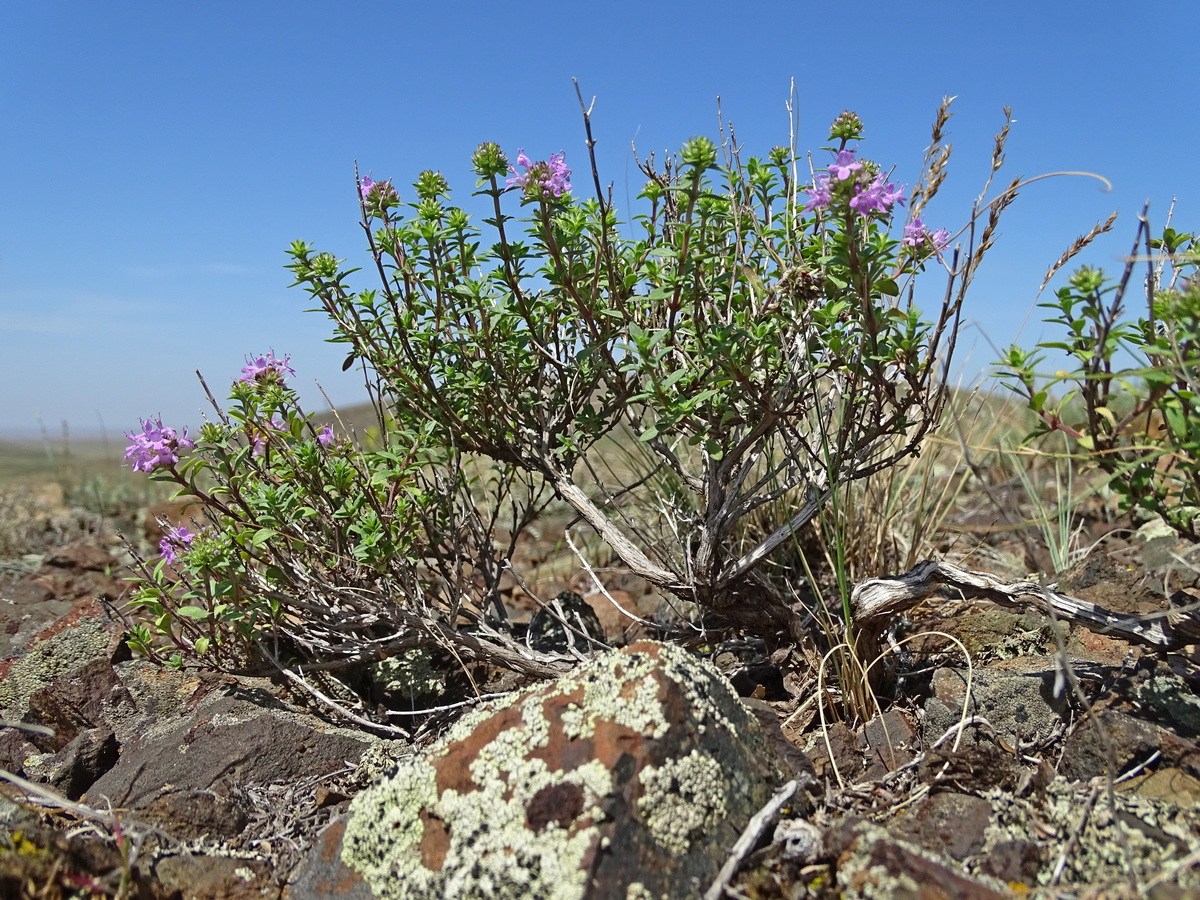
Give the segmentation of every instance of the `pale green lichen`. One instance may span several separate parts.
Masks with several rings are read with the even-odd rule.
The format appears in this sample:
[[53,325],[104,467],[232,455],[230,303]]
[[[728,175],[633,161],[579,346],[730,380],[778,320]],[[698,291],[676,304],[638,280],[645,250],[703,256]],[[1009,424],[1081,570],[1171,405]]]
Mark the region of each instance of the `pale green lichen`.
[[[656,661],[647,654],[607,654],[596,659],[577,673],[561,680],[559,694],[567,694],[582,689],[582,699],[563,713],[561,718],[564,735],[570,739],[589,739],[594,733],[596,721],[601,720],[613,721],[647,737],[660,738],[669,728],[660,703],[658,682],[648,676],[656,669]],[[622,696],[622,687],[635,684],[632,696]]]
[[[1099,779],[1090,784],[1077,784],[1058,776],[1048,785],[1037,804],[1018,799],[997,788],[982,795],[992,803],[993,813],[978,860],[986,857],[993,847],[1006,840],[1042,841],[1047,828],[1060,835],[1076,835],[1074,846],[1064,860],[1060,884],[1093,884],[1133,877],[1146,879],[1169,868],[1200,842],[1200,812],[1145,797],[1117,792],[1112,796],[1117,808],[1109,807],[1108,793]],[[1200,873],[1187,866],[1178,873],[1178,884],[1189,890],[1200,890]],[[1055,851],[1038,874],[1038,883],[1046,885],[1055,877],[1054,868],[1058,855]]]
[[458,719],[438,744],[439,748],[444,748],[454,743],[462,741],[468,738],[480,724],[499,712],[513,705],[526,695],[517,691],[491,701],[466,713]]
[[[568,771],[551,771],[544,759],[530,758],[531,752],[548,746],[554,725],[544,713],[548,705],[561,710],[558,726],[567,739],[589,739],[603,720],[651,739],[664,737],[672,726],[662,705],[663,683],[671,679],[684,694],[691,722],[726,730],[739,748],[747,737],[745,712],[728,682],[710,665],[671,645],[658,645],[648,651],[604,654],[549,687],[535,688],[467,714],[421,758],[402,761],[396,776],[363,792],[352,805],[343,846],[343,861],[360,872],[379,900],[407,900],[420,897],[580,900],[588,890],[587,858],[604,846],[600,826],[606,819],[605,804],[617,788],[613,771],[596,759]],[[728,827],[729,807],[754,802],[750,772],[722,772],[722,761],[695,750],[686,757],[642,771],[638,809],[656,841],[677,857],[692,851],[696,836]],[[489,743],[476,749],[470,763],[470,790],[445,789],[437,796],[435,764],[472,735],[484,721],[513,704],[520,704],[520,725],[500,730]],[[531,825],[531,811],[541,791],[576,786],[563,826],[551,813]],[[644,885],[630,887],[630,898],[649,900],[654,896]]]
[[1200,733],[1200,700],[1178,676],[1172,674],[1153,677],[1147,682],[1139,686],[1137,691],[1138,699],[1193,734]]
[[103,622],[97,619],[82,619],[77,627],[67,629],[34,645],[25,655],[15,661],[6,676],[0,680],[0,713],[16,718],[23,716],[33,693],[43,688],[56,679],[69,674],[91,660],[104,655],[111,637]]
[[655,896],[650,890],[640,883],[634,882],[627,887],[626,894],[626,900],[655,900]]
[[[512,900],[580,900],[586,893],[587,874],[582,862],[598,837],[594,828],[565,829],[551,821],[538,833],[528,827],[526,810],[534,796],[545,787],[572,783],[583,788],[583,809],[578,818],[597,822],[602,816],[601,802],[613,790],[612,775],[596,760],[568,773],[550,772],[543,760],[518,758],[525,750],[508,742],[490,744],[471,765],[472,780],[480,790],[461,793],[449,788],[438,798],[434,768],[421,760],[404,764],[394,778],[369,789],[354,800],[344,839],[342,859],[361,874],[379,900],[403,900],[430,897]],[[447,824],[448,844],[440,869],[431,870],[422,863],[421,843],[425,827],[420,817],[421,810]]]
[[379,898],[401,897],[405,894],[393,892],[408,883],[410,879],[419,879],[422,871],[420,845],[425,830],[419,815],[422,809],[435,803],[438,795],[435,770],[426,763],[414,760],[402,765],[393,777],[367,789],[356,797],[351,806],[352,815],[344,834],[342,857],[347,864],[357,870]]
[[668,760],[658,767],[647,767],[638,774],[644,793],[637,801],[638,811],[647,824],[656,843],[675,856],[681,856],[687,852],[695,838],[708,832],[726,818],[729,786],[718,763],[711,757],[694,749],[684,758]]

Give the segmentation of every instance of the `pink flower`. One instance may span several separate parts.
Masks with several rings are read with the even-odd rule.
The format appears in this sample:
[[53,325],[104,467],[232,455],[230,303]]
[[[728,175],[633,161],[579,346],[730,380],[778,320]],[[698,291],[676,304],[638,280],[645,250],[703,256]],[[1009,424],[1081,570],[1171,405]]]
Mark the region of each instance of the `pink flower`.
[[391,200],[398,199],[398,195],[394,187],[390,181],[375,181],[368,175],[362,177],[359,187],[360,195],[363,199],[368,199],[373,192],[383,199]]
[[817,175],[814,185],[804,189],[810,198],[803,209],[807,212],[816,209],[826,209],[832,201],[832,194],[830,188],[831,180],[829,175]]
[[925,225],[920,217],[916,217],[910,224],[904,226],[903,244],[916,248],[931,246],[936,255],[941,259],[941,252],[949,242],[950,236],[946,229],[940,229],[931,233]]
[[167,563],[174,564],[177,559],[177,551],[184,551],[190,546],[195,536],[185,526],[169,528],[159,544],[160,553]]
[[843,149],[838,152],[835,161],[827,168],[834,180],[841,181],[850,178],[853,172],[862,169],[862,163],[855,161],[854,150]]
[[317,440],[320,445],[325,446],[336,440],[330,424],[325,424],[317,434]]
[[522,149],[519,149],[516,164],[526,171],[519,174],[514,166],[508,167],[514,177],[507,179],[508,186],[520,186],[528,196],[536,196],[540,187],[540,196],[558,198],[572,189],[569,179],[572,170],[565,165],[565,151],[552,154],[548,161],[531,162]]
[[264,356],[260,356],[254,359],[247,358],[247,365],[242,368],[242,375],[238,380],[243,382],[268,381],[276,381],[281,384],[285,381],[284,375],[285,371],[294,377],[296,373],[290,366],[290,355],[285,356],[282,361],[276,358],[272,351]]
[[856,187],[856,194],[849,202],[850,207],[865,217],[873,212],[888,213],[895,204],[903,205],[907,200],[903,195],[903,186],[898,187],[894,184],[885,182],[885,176],[880,174],[865,189],[860,185]]
[[126,448],[124,459],[131,461],[133,470],[149,473],[158,468],[168,468],[174,466],[179,460],[179,449],[184,448],[194,448],[194,443],[188,439],[186,428],[180,436],[174,429],[164,427],[160,419],[152,420],[141,420],[142,433],[125,433],[132,443]]

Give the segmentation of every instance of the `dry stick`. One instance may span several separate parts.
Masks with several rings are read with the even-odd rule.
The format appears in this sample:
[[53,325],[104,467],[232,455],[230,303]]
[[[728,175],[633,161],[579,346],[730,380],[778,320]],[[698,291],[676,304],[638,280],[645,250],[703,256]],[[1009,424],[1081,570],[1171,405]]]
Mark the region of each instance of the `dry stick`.
[[286,667],[264,648],[264,652],[282,675],[309,693],[317,700],[328,707],[341,716],[368,730],[408,739],[412,735],[404,729],[390,725],[373,722],[350,711],[312,686],[302,677]]
[[106,812],[66,798],[47,785],[34,783],[0,768],[0,781],[6,781],[26,792],[18,802],[36,805],[45,809],[67,811],[84,820],[99,824],[107,828],[115,840],[120,832],[130,833],[131,839],[131,852],[126,864],[132,867],[136,862],[146,836],[153,835],[172,845],[181,846],[183,841],[158,827],[138,821],[120,818],[111,808]]
[[563,532],[567,544],[585,571],[596,586],[598,590],[621,614],[631,620],[651,627],[655,627],[654,623],[641,618],[622,607],[612,596],[598,577],[594,570],[573,542],[569,527]]
[[719,900],[741,864],[753,848],[762,832],[777,813],[792,796],[799,785],[797,780],[791,780],[784,785],[752,818],[735,844],[729,856],[712,884],[704,895],[704,900]]
[[903,575],[867,580],[856,586],[850,597],[857,624],[880,628],[889,620],[910,609],[942,587],[955,589],[968,599],[987,599],[1004,606],[1022,608],[1030,606],[1048,607],[1052,614],[1100,633],[1113,635],[1127,641],[1163,650],[1176,650],[1189,644],[1200,643],[1200,618],[1194,612],[1184,616],[1134,616],[1111,611],[1032,582],[1003,582],[989,574],[965,570],[937,560],[925,560]]

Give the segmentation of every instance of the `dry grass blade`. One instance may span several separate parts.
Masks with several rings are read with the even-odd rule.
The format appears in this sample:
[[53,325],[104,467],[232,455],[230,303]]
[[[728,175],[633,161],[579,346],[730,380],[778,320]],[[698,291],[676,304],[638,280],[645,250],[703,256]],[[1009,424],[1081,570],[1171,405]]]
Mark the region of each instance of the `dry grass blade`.
[[1117,212],[1113,211],[1105,222],[1096,224],[1087,234],[1077,238],[1063,254],[1049,267],[1039,288],[1038,295],[1040,295],[1055,274],[1059,271],[1073,258],[1090,244],[1097,237],[1111,230],[1117,219]]
[[996,231],[1002,213],[1014,202],[1023,183],[1019,178],[1014,178],[1007,188],[990,204],[989,219],[984,229],[980,243],[974,252],[969,265],[968,272],[972,274],[979,268],[985,255],[993,245]]
[[950,108],[954,97],[944,97],[938,109],[932,130],[930,145],[926,149],[921,177],[912,192],[910,209],[912,219],[919,218],[925,206],[935,196],[946,177],[946,170],[951,154],[952,145],[944,143],[945,129],[953,114]]
[[992,159],[992,171],[996,172],[1004,165],[1004,152],[1012,121],[1012,108],[1005,106],[1003,110],[1005,117],[1005,122],[1000,132],[994,138],[994,145]]

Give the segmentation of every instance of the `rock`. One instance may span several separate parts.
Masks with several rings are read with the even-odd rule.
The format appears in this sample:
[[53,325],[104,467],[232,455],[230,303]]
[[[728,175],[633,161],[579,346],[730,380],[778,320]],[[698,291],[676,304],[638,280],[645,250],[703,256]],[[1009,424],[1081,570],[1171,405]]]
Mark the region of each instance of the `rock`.
[[207,900],[261,900],[279,897],[279,890],[272,884],[274,880],[270,864],[262,860],[201,854],[183,854],[164,858],[155,865],[154,871],[157,881],[164,889],[173,890],[172,897],[187,898],[203,898]]
[[110,729],[102,727],[88,729],[77,733],[72,740],[55,753],[27,758],[22,767],[28,778],[49,784],[72,800],[78,800],[91,785],[115,764],[119,755],[119,745],[115,735]]
[[158,553],[158,545],[166,533],[162,523],[166,522],[169,528],[186,527],[194,531],[198,525],[203,525],[208,521],[204,504],[198,497],[190,496],[160,503],[146,509],[143,528],[143,535],[147,545],[153,553]]
[[284,893],[285,900],[373,900],[373,894],[360,875],[341,862],[342,843],[348,817],[343,816],[327,825],[318,836],[315,845],[291,877]]
[[1086,780],[1106,773],[1117,776],[1134,766],[1147,760],[1161,745],[1160,730],[1154,725],[1119,711],[1108,709],[1082,720],[1068,737],[1064,747],[1063,758],[1058,770],[1061,775],[1074,780]]
[[835,779],[834,768],[844,782],[851,783],[878,778],[911,761],[918,743],[916,730],[907,716],[899,710],[892,709],[881,716],[877,716],[856,731],[840,722],[830,723],[825,731],[811,735],[807,749],[819,774],[830,779]]
[[892,709],[874,718],[862,728],[857,744],[859,749],[864,754],[867,766],[866,779],[877,779],[913,760],[918,743],[916,729],[908,717],[900,709]]
[[[241,786],[287,782],[337,771],[356,761],[372,739],[367,736],[328,732],[318,721],[255,704],[240,696],[237,683],[208,688],[191,704],[183,702],[176,715],[152,728],[125,723],[120,761],[91,787],[88,797],[106,796],[116,805],[136,809],[149,806],[169,792],[206,792],[223,777]],[[190,827],[184,816],[172,823],[159,819],[165,829]],[[165,812],[179,808],[169,804],[159,810]]]
[[364,791],[352,804],[341,855],[381,900],[451,896],[458,898],[681,898],[698,896],[708,886],[749,818],[764,804],[784,776],[759,726],[714,667],[671,645],[641,641],[621,651],[603,654],[556,682],[509,697],[494,708],[467,715],[443,739],[421,755],[402,762],[396,774]]
[[232,838],[239,836],[250,820],[250,803],[245,794],[232,788],[228,781],[221,780],[211,790],[168,790],[153,798],[138,811],[138,819],[158,825],[170,830],[173,836],[185,840]]
[[[1068,706],[1065,690],[1055,695],[1057,676],[1056,664],[1054,658],[1028,658],[1007,662],[1004,669],[974,670],[968,715],[980,716],[988,720],[998,735],[1013,745],[1045,739],[1062,725]],[[943,666],[934,673],[932,683],[934,694],[926,703],[923,736],[927,744],[936,741],[960,720],[968,681],[967,671]],[[963,733],[963,743],[974,741],[975,726],[968,726]]]
[[847,820],[826,835],[826,846],[837,858],[837,881],[847,897],[877,898],[895,898],[899,900],[944,900],[949,897],[970,900],[1002,900],[1011,894],[955,870],[944,862],[896,838],[880,827],[859,821]]
[[1127,793],[1135,793],[1140,796],[1171,803],[1181,807],[1194,809],[1200,806],[1200,779],[1176,768],[1169,767],[1142,774],[1120,784],[1117,789]]
[[529,646],[542,652],[567,652],[572,646],[581,652],[589,652],[592,646],[589,638],[602,641],[605,637],[605,631],[593,607],[578,593],[571,591],[562,591],[545,607],[538,610],[531,619],[527,635]]
[[56,568],[98,572],[109,572],[116,568],[117,564],[113,556],[101,548],[86,542],[78,542],[53,551],[45,557],[44,565]]
[[107,719],[108,711],[123,703],[129,703],[133,700],[122,684],[109,660],[102,657],[87,662],[69,674],[56,679],[46,687],[34,692],[29,699],[25,722],[44,725],[54,729],[54,737],[31,736],[30,740],[46,751],[55,751],[64,747],[84,730],[95,728]]
[[987,800],[966,794],[946,792],[932,795],[919,802],[911,812],[906,814],[896,830],[900,836],[906,836],[916,843],[931,850],[943,852],[956,860],[961,861],[978,852],[985,842],[985,832],[989,824],[991,805]]
[[119,624],[108,617],[95,600],[84,600],[68,606],[66,611],[29,639],[28,648],[23,655],[0,662],[0,715],[19,720],[26,714],[31,696],[64,676],[70,676],[86,663],[99,658],[111,659],[119,653],[118,641],[121,629]]

